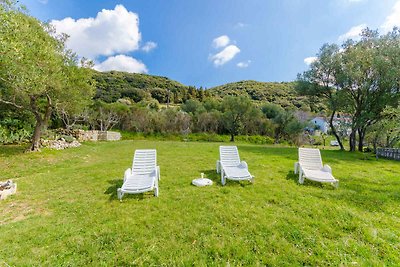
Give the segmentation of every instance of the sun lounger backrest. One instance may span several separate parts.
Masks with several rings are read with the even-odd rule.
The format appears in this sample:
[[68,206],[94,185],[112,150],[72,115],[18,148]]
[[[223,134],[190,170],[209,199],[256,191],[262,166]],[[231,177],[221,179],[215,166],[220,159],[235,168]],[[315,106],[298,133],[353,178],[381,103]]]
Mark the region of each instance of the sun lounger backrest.
[[156,167],[156,150],[139,150],[139,149],[135,151],[135,153],[132,168],[132,173],[139,174],[146,174],[150,173],[154,171]]
[[299,162],[301,166],[301,167],[312,170],[318,170],[322,169],[323,166],[321,157],[319,149],[307,148],[299,148]]
[[240,159],[237,147],[235,146],[220,146],[220,161],[222,165],[227,167],[232,166],[238,166],[240,163]]

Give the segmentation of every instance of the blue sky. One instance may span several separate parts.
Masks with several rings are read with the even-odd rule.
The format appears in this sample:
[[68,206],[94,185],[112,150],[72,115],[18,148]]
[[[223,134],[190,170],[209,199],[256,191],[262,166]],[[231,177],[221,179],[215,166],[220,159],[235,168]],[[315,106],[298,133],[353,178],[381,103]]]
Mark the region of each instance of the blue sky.
[[275,81],[293,81],[297,74],[307,69],[307,63],[311,62],[321,46],[325,43],[339,43],[349,37],[354,39],[364,26],[384,32],[396,25],[400,26],[400,0],[217,0],[132,0],[128,1],[96,0],[21,0],[20,2],[28,7],[30,14],[43,21],[52,21],[58,30],[71,35],[67,45],[80,55],[93,59],[98,70],[121,70],[165,76],[188,85],[210,87],[242,80]]

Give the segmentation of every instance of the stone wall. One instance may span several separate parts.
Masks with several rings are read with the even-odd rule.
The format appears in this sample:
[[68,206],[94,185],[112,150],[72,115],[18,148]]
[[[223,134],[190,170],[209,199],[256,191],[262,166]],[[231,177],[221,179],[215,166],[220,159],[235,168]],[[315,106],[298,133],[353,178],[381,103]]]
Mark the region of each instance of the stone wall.
[[97,130],[91,131],[86,131],[80,130],[76,132],[74,137],[79,141],[117,141],[121,139],[121,135],[119,132],[107,131],[95,131]]

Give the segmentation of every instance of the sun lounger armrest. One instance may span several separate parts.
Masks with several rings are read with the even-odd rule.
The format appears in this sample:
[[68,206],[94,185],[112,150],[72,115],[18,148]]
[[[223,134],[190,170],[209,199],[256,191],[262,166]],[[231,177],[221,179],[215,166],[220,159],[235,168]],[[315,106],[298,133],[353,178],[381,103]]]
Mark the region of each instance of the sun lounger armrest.
[[322,171],[331,173],[332,175],[332,170],[330,166],[326,164],[325,164],[322,169]]
[[157,166],[156,169],[156,176],[157,180],[160,180],[160,166]]
[[221,165],[220,160],[217,160],[216,163],[216,172],[219,173],[220,173],[221,169]]
[[240,165],[245,168],[248,169],[248,165],[246,161],[241,161]]
[[126,179],[132,175],[132,172],[130,168],[129,168],[125,171],[124,176],[124,181],[125,183]]

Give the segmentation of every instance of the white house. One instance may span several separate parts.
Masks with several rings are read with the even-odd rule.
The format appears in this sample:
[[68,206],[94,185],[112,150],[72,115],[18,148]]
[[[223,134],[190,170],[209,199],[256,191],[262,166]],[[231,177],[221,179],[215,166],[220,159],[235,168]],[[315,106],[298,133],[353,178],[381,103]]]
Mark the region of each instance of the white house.
[[311,123],[315,125],[321,132],[326,134],[328,132],[329,126],[329,125],[325,118],[321,117],[316,117],[311,120]]

